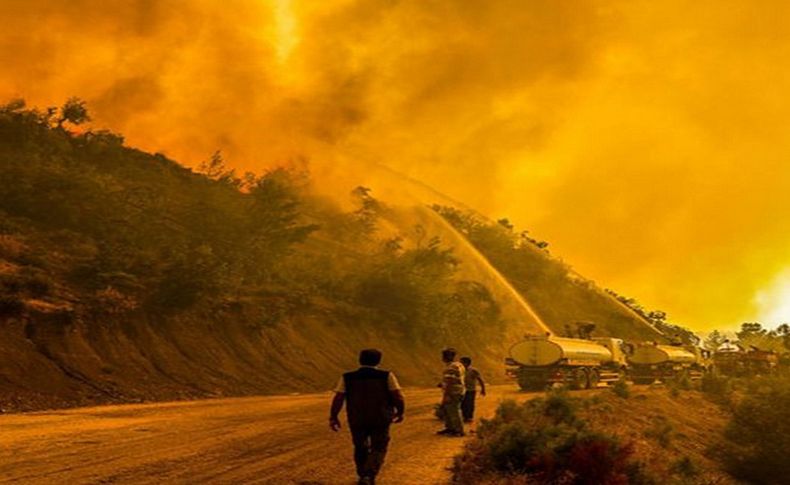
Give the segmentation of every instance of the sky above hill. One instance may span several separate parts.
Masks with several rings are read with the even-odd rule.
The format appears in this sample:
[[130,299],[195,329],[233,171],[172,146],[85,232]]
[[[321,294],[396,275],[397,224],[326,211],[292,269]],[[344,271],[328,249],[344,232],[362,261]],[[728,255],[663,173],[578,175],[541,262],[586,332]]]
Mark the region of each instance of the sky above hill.
[[0,3],[0,100],[20,96],[37,106],[56,105],[72,94],[86,99],[96,125],[124,133],[129,144],[195,165],[220,148],[232,166],[255,171],[295,159],[309,158],[319,172],[340,177],[371,162],[381,163],[421,180],[492,217],[505,217],[551,243],[551,250],[583,274],[652,308],[666,310],[674,321],[698,330],[735,326],[745,320],[775,325],[790,318],[790,124],[790,4],[784,1],[516,0],[331,0],[316,2],[249,0],[212,1],[98,0],[5,0]]

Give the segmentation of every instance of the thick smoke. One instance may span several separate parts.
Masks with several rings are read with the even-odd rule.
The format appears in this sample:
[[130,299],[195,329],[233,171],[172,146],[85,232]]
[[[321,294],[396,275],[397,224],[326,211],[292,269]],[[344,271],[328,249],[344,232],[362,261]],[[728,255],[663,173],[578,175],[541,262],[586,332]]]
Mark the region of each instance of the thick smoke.
[[134,0],[100,1],[4,0],[0,5],[4,28],[0,34],[0,98],[22,96],[37,106],[55,104],[74,94],[87,99],[96,125],[122,132],[132,145],[164,153],[193,166],[218,149],[240,170],[255,170],[307,157],[321,177],[335,177],[341,189],[363,179],[367,167],[379,162],[412,176],[493,216],[506,215],[553,243],[554,250],[586,274],[698,328],[733,324],[765,310],[753,300],[790,265],[790,206],[782,200],[790,187],[787,131],[790,87],[788,9],[784,2],[703,1],[699,2],[516,0],[340,0],[313,2],[250,0]]

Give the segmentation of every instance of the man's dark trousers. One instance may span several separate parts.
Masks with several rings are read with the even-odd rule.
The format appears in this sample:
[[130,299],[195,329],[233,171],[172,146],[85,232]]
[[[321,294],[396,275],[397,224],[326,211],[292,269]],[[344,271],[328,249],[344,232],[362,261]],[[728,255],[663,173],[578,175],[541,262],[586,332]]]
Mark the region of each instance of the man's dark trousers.
[[476,391],[466,390],[461,406],[462,414],[464,421],[469,421],[473,420],[474,416],[475,407]]
[[354,458],[358,476],[362,477],[364,476],[375,477],[378,473],[384,461],[387,451],[388,444],[390,439],[389,432],[389,426],[379,427],[351,427],[351,431],[354,448]]

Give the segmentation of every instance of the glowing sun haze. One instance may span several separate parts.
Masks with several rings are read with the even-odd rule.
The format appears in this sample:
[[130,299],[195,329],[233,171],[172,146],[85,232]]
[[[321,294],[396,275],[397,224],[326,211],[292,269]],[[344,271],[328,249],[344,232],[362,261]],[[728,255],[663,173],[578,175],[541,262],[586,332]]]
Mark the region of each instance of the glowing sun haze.
[[505,216],[552,244],[551,249],[585,275],[651,307],[666,310],[676,322],[701,330],[758,320],[770,325],[790,320],[790,126],[790,3],[782,1],[755,2],[724,0],[679,1],[445,0],[224,1],[88,0],[4,0],[0,5],[4,28],[0,34],[0,98],[23,97],[36,106],[55,104],[74,94],[87,100],[97,126],[122,132],[131,145],[166,154],[192,166],[220,148],[233,166],[252,171],[304,156],[320,167],[379,162],[421,180],[491,216]]

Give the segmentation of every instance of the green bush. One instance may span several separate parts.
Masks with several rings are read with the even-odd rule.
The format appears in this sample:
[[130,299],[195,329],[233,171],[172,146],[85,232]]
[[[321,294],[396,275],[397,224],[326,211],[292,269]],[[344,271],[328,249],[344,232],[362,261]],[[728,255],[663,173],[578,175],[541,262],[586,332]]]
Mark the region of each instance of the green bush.
[[714,373],[706,373],[703,377],[701,383],[701,390],[712,399],[719,402],[726,403],[730,402],[732,396],[733,390],[732,382],[730,378]]
[[499,406],[493,419],[483,421],[478,431],[478,439],[469,446],[464,455],[457,458],[454,470],[455,483],[478,483],[483,475],[520,476],[530,483],[555,484],[635,484],[652,483],[641,465],[633,460],[633,447],[629,444],[622,444],[616,437],[589,431],[585,422],[579,419],[575,413],[578,403],[563,393],[551,393],[545,397],[521,404],[511,401],[505,401]]
[[672,381],[673,387],[679,390],[688,390],[692,389],[692,382],[687,373],[683,372],[678,375],[676,379]]
[[683,456],[672,464],[670,468],[671,473],[689,479],[696,477],[700,473],[697,466],[692,459],[687,456]]
[[619,397],[627,400],[630,396],[630,389],[628,385],[624,379],[619,379],[612,387],[612,392]]
[[563,389],[553,390],[548,392],[546,397],[542,404],[543,414],[547,417],[551,418],[555,424],[564,423],[571,424],[577,421],[576,415],[577,403],[569,395],[567,391]]
[[645,431],[645,436],[655,440],[663,447],[667,449],[670,445],[675,431],[673,426],[665,416],[654,416],[653,420],[653,424],[649,429]]
[[0,275],[0,286],[5,293],[10,294],[23,294],[35,298],[40,298],[49,295],[52,289],[52,282],[46,274],[39,270],[25,267],[21,272],[13,274],[6,274]]
[[725,468],[736,477],[749,482],[771,484],[785,483],[786,478],[790,476],[790,461],[787,454],[790,449],[790,377],[786,376],[757,379],[747,390],[745,396],[735,407],[732,418],[725,432],[728,444],[723,455]]
[[14,295],[0,295],[0,317],[11,318],[19,316],[24,313],[25,306],[23,301]]

